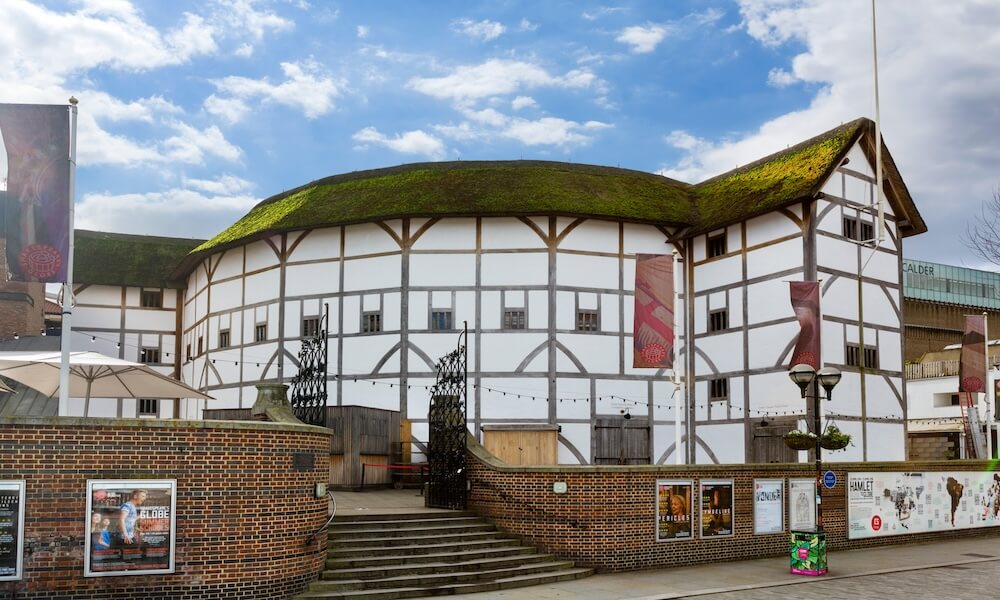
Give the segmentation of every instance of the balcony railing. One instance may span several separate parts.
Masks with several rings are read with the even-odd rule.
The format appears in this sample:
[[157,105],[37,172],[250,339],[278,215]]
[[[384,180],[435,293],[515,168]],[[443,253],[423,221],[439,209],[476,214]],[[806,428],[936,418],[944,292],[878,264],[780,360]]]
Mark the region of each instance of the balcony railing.
[[947,360],[923,363],[905,364],[905,371],[906,379],[908,380],[955,376],[959,375],[959,360]]

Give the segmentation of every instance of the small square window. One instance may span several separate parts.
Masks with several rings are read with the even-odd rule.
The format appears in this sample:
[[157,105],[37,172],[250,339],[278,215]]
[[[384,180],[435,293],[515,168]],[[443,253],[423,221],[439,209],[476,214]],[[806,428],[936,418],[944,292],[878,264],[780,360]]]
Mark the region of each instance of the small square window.
[[865,368],[875,369],[879,369],[878,360],[878,352],[876,347],[866,346],[865,345],[863,358]]
[[435,310],[431,312],[431,330],[453,330],[452,312],[451,310]]
[[381,316],[380,312],[372,311],[374,312],[364,312],[362,315],[362,333],[374,333],[382,331]]
[[320,318],[316,317],[311,317],[302,319],[302,337],[316,337],[320,335]]
[[186,344],[185,353],[186,361],[191,361],[192,357],[192,348],[190,343]]
[[526,311],[523,309],[506,309],[503,314],[503,329],[509,330],[526,329]]
[[254,338],[255,342],[262,342],[268,340],[267,328],[267,324],[257,324],[255,327],[255,333]]
[[598,331],[599,329],[598,311],[594,310],[577,310],[576,331]]
[[728,309],[722,309],[718,310],[712,311],[709,314],[709,332],[722,331],[729,328],[728,317]]
[[729,399],[728,380],[724,378],[722,379],[716,379],[710,380],[710,401],[721,401]]
[[219,332],[218,345],[219,348],[228,348],[231,342],[229,330],[222,330]]
[[160,350],[157,348],[142,348],[140,354],[140,362],[148,364],[155,364],[160,363]]
[[197,345],[197,355],[200,356],[204,353],[204,340],[203,336],[199,336],[198,338]]
[[711,258],[725,255],[727,251],[726,236],[724,233],[713,236],[709,236],[707,240],[707,252],[708,258]]
[[143,290],[141,293],[141,307],[148,308],[162,308],[163,302],[163,294],[161,290]]
[[858,220],[851,217],[843,217],[842,222],[842,233],[843,237],[853,240],[858,240]]
[[951,394],[950,399],[950,405],[953,406],[959,406],[960,404],[960,395],[958,394]]
[[861,233],[860,241],[865,242],[870,242],[874,241],[875,236],[874,231],[874,227],[873,223],[866,222],[862,221],[860,224],[860,235]]
[[860,346],[857,344],[849,344],[851,343],[845,345],[845,364],[848,366],[860,366]]
[[138,401],[137,417],[159,417],[159,400],[157,399],[140,398]]

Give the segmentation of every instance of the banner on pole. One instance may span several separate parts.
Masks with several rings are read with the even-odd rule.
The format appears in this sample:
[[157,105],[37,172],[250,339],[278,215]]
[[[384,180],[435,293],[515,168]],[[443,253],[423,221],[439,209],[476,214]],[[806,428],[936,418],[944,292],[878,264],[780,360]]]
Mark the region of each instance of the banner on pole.
[[68,107],[61,105],[0,104],[0,179],[0,233],[6,240],[6,257],[10,275],[19,280],[49,282],[66,282],[69,246],[70,180],[70,124]]
[[669,255],[638,254],[636,260],[634,326],[634,357],[633,366],[637,368],[673,368],[674,330],[674,308],[673,257]]
[[800,330],[791,359],[790,367],[800,364],[806,364],[818,370],[820,366],[820,315],[819,311],[820,295],[819,281],[794,281],[790,282],[791,304],[800,326]]
[[986,334],[985,315],[966,315],[959,369],[959,392],[985,392],[986,374],[985,370],[986,356]]

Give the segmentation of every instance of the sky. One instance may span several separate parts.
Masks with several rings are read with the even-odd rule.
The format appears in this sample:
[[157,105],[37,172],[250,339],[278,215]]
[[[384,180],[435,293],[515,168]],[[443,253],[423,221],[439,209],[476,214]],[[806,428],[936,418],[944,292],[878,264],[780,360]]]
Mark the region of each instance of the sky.
[[[0,102],[60,104],[72,95],[79,99],[76,227],[128,233],[207,238],[225,229],[262,199],[327,175],[422,161],[536,159],[608,165],[659,173],[693,184],[859,117],[874,115],[870,0],[696,0],[596,2],[562,0],[463,2],[280,0],[0,0]],[[1000,182],[1000,0],[878,0],[880,94],[883,136],[930,231],[903,243],[906,257],[976,267],[986,264],[961,242],[969,224]]]

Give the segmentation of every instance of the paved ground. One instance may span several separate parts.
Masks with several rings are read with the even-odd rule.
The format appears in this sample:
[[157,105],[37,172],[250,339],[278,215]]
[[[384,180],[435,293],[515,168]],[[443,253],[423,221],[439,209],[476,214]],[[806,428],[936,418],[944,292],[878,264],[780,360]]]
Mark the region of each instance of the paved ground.
[[424,508],[424,497],[420,494],[420,490],[404,489],[400,490],[392,489],[373,489],[368,491],[356,492],[335,490],[334,495],[336,499],[338,516],[344,516],[354,514],[405,514],[421,512],[452,512],[444,509],[432,509]]

